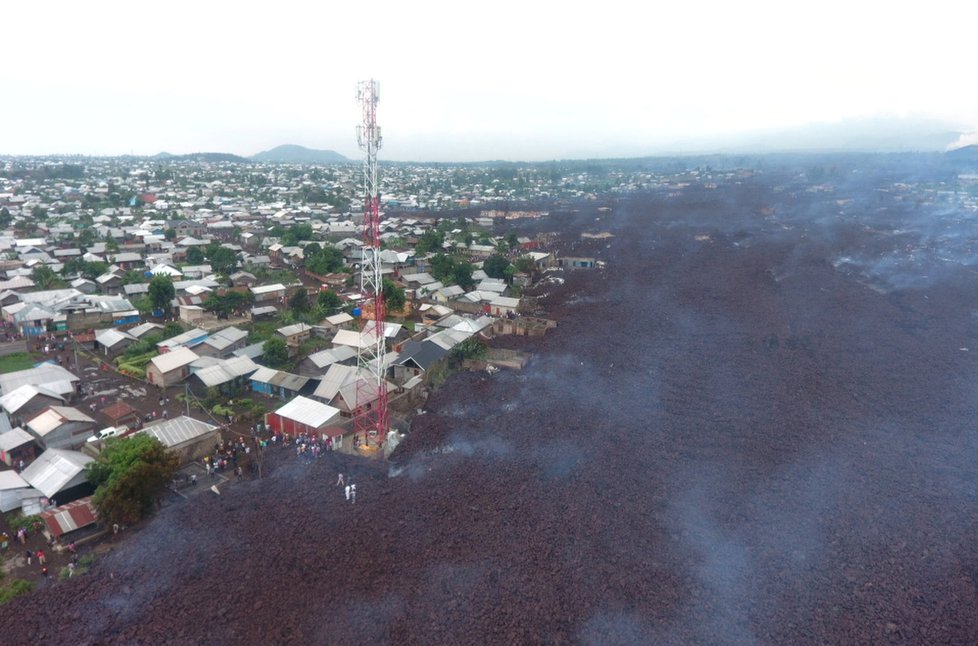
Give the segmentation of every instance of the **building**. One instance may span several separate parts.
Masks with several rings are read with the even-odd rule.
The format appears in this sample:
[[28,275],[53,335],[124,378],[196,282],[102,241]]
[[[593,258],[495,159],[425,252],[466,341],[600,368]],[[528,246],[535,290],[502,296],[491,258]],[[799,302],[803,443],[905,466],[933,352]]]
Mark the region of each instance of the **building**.
[[146,376],[149,383],[162,387],[170,386],[181,382],[190,376],[190,364],[199,359],[198,355],[187,347],[177,347],[177,348],[153,358],[146,367]]
[[56,499],[63,503],[70,502],[94,493],[94,488],[87,480],[86,465],[93,461],[92,457],[77,451],[57,449],[49,449],[44,452],[20,474],[24,480],[52,501]]
[[24,385],[30,385],[38,387],[62,397],[70,401],[76,390],[76,384],[81,380],[72,373],[55,363],[45,363],[33,368],[0,374],[0,394],[5,395]]
[[120,355],[131,345],[137,341],[137,338],[126,332],[110,328],[96,331],[95,335],[96,349],[107,357],[112,358]]
[[185,347],[190,348],[202,342],[208,337],[209,333],[205,330],[199,328],[195,328],[188,331],[157,343],[157,348],[160,353],[166,353],[179,347]]
[[239,388],[248,386],[248,376],[262,368],[248,357],[243,356],[226,359],[201,358],[201,362],[206,361],[210,363],[204,367],[194,370],[192,365],[193,372],[190,378],[190,386],[193,391],[200,396],[206,396],[208,388],[216,388],[223,394],[230,396]]
[[193,349],[199,356],[203,356],[225,359],[231,356],[235,351],[244,348],[249,334],[245,331],[232,326],[221,330],[211,335]]
[[87,439],[92,433],[96,425],[96,421],[76,408],[63,406],[50,406],[27,422],[26,429],[38,442],[43,449],[77,449],[84,445]]
[[108,422],[115,427],[127,427],[131,429],[137,427],[140,421],[139,413],[127,403],[121,399],[104,408],[98,412],[109,421]]
[[304,323],[299,323],[279,328],[276,332],[283,337],[290,349],[290,354],[294,353],[301,343],[310,338],[312,331],[312,327]]
[[339,421],[339,411],[333,407],[302,396],[298,396],[274,412],[266,414],[265,423],[274,433],[295,436],[299,434],[316,435],[334,435],[326,432]]
[[270,285],[254,286],[249,288],[254,297],[256,303],[264,303],[278,301],[284,298],[286,291],[286,287],[278,283]]
[[0,459],[7,465],[13,467],[19,464],[22,459],[25,464],[32,462],[38,453],[35,438],[30,433],[18,427],[0,434]]
[[12,470],[0,471],[0,512],[5,513],[22,508],[24,498],[31,497],[40,497],[40,493],[33,489],[27,481],[23,479],[21,475]]
[[250,315],[252,321],[267,321],[274,320],[278,315],[278,311],[276,307],[270,305],[266,306],[263,306],[251,308]]
[[67,541],[72,532],[94,525],[97,521],[98,515],[90,496],[79,499],[42,512],[38,514],[46,526],[48,531],[54,538],[59,539],[63,538]]
[[11,422],[15,426],[21,426],[29,419],[48,407],[66,404],[65,398],[57,393],[48,390],[44,387],[26,384],[0,397],[0,409],[7,413]]
[[324,350],[312,354],[300,362],[298,369],[300,374],[311,377],[320,377],[333,363],[339,363],[348,365],[355,364],[357,360],[357,350],[349,346],[340,346]]
[[156,438],[168,449],[174,452],[179,456],[181,464],[186,464],[204,456],[213,451],[214,446],[220,441],[219,432],[219,427],[187,416],[180,416],[175,418],[152,423],[139,431]]
[[250,376],[252,390],[284,400],[303,394],[308,394],[317,383],[308,377],[293,374],[265,367],[261,367]]
[[446,363],[449,355],[449,351],[434,343],[426,341],[406,341],[393,364],[394,379],[397,384],[404,384],[413,377],[422,376],[426,381],[430,370]]

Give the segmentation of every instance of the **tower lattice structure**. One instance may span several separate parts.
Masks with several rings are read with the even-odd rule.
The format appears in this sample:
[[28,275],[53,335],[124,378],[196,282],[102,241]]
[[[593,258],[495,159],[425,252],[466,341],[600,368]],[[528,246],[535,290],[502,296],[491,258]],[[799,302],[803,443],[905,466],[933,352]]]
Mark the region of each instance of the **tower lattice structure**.
[[363,297],[360,310],[360,340],[357,381],[357,409],[355,417],[355,432],[368,445],[382,446],[389,428],[389,412],[385,357],[386,349],[384,332],[386,316],[384,299],[381,255],[378,165],[378,153],[382,141],[380,128],[376,122],[376,110],[379,97],[379,86],[376,80],[359,81],[357,94],[362,113],[362,122],[357,129],[358,144],[364,152],[363,175],[364,179],[363,240],[360,285]]

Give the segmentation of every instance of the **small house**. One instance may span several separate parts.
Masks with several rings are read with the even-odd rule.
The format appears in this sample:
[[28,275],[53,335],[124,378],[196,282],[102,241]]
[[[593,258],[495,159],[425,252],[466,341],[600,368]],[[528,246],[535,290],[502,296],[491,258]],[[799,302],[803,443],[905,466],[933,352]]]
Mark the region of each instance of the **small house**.
[[94,488],[87,479],[86,467],[94,458],[78,451],[58,449],[47,449],[19,475],[48,499],[53,501],[57,499],[63,503],[70,502],[94,493]]
[[0,460],[10,467],[18,466],[22,460],[26,464],[32,462],[38,453],[35,438],[31,434],[19,427],[0,433]]
[[276,332],[284,338],[291,351],[298,348],[300,344],[311,337],[312,327],[304,323],[298,323],[280,328]]
[[146,367],[146,376],[149,383],[162,387],[174,385],[181,382],[190,375],[190,364],[199,358],[197,354],[188,348],[181,346],[164,354],[154,357]]
[[204,456],[213,451],[214,445],[220,441],[219,427],[187,416],[182,415],[173,419],[155,422],[138,431],[156,438],[165,447],[178,455],[181,464],[187,464]]
[[250,379],[253,391],[286,400],[300,394],[308,394],[317,383],[308,377],[289,373],[265,367],[261,367],[251,375]]
[[50,406],[38,415],[27,421],[26,428],[44,449],[75,449],[80,448],[91,434],[96,424],[95,420],[73,407],[59,406]]
[[334,425],[339,419],[339,411],[333,407],[305,397],[298,396],[280,408],[273,412],[266,414],[265,423],[274,433],[294,436],[300,434],[315,435],[320,436],[325,433],[326,429]]
[[137,341],[137,338],[126,332],[111,328],[96,331],[95,336],[96,350],[100,352],[105,356],[111,358],[117,357],[121,354],[131,345]]

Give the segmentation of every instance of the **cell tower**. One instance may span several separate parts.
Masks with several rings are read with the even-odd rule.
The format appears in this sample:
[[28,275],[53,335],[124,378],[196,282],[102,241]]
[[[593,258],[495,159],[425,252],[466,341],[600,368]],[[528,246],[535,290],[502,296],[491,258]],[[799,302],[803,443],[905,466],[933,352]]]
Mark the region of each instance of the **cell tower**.
[[357,385],[357,413],[355,419],[355,431],[369,446],[373,444],[378,448],[382,446],[389,428],[389,417],[385,354],[385,307],[383,289],[380,230],[378,167],[377,155],[381,144],[381,131],[376,122],[376,108],[379,98],[379,86],[376,80],[359,81],[357,96],[362,112],[362,124],[357,127],[358,144],[364,152],[364,220],[361,271],[361,292],[364,298],[360,308],[361,327]]

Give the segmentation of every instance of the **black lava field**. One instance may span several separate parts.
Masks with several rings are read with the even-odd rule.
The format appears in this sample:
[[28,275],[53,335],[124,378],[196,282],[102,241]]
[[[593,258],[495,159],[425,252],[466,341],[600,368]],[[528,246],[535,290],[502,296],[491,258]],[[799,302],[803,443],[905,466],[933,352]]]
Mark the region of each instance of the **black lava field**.
[[[270,475],[163,510],[80,578],[36,592],[0,608],[3,643],[135,644],[570,643],[599,644],[978,643],[978,388],[978,220],[972,212],[944,211],[896,186],[903,178],[882,172],[847,173],[818,187],[795,172],[742,174],[641,195],[568,207],[519,230],[559,231],[561,253],[605,259],[607,269],[554,273],[561,279],[537,287],[542,307],[561,325],[542,339],[500,338],[493,345],[530,350],[535,356],[522,372],[461,373],[432,395],[390,464],[349,465],[336,455],[307,464],[285,450],[273,457]],[[337,471],[352,471],[361,494],[353,506],[334,485]],[[602,231],[614,237],[581,238]]]

